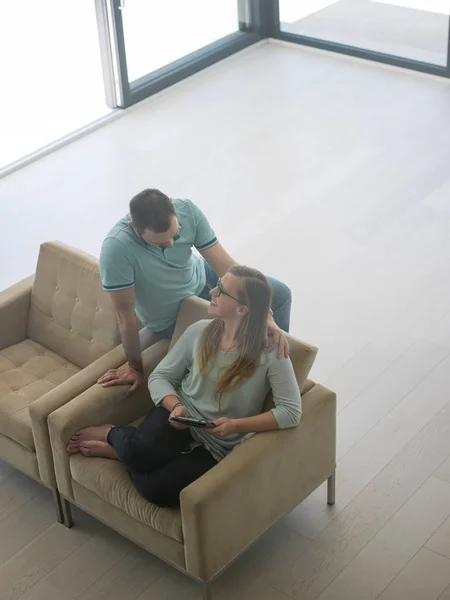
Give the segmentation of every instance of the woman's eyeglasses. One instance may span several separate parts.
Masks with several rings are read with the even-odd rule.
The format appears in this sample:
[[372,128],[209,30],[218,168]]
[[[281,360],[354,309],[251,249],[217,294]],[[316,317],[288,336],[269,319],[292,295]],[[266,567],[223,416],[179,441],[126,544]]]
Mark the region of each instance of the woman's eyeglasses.
[[225,291],[221,282],[221,281],[220,277],[217,281],[217,282],[215,290],[216,290],[214,295],[217,297],[221,295],[222,294],[231,298],[240,304],[241,304],[240,300]]

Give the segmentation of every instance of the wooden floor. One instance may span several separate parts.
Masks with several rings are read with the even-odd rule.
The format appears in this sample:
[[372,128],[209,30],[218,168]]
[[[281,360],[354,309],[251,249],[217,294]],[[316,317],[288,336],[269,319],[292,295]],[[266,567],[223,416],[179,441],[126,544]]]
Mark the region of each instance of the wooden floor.
[[[338,470],[336,506],[327,507],[324,487],[309,497],[214,584],[216,600],[373,600],[450,600],[450,90],[448,81],[296,47],[267,44],[235,57],[140,105],[121,119],[62,150],[0,181],[2,216],[0,227],[1,288],[32,272],[40,241],[58,238],[98,255],[103,233],[125,211],[129,197],[145,186],[157,186],[173,196],[190,197],[206,211],[225,247],[240,261],[251,264],[289,283],[294,294],[292,333],[319,346],[320,350],[312,376],[338,392]],[[0,600],[199,600],[201,588],[83,513],[75,511],[76,527],[69,531],[55,522],[49,493],[21,474],[0,463]]]

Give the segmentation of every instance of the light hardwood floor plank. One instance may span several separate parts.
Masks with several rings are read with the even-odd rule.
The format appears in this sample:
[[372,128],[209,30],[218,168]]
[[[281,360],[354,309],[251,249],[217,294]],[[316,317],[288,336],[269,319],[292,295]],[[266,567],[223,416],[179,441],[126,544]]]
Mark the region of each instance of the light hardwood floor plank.
[[436,476],[449,482],[450,482],[450,455],[438,468],[435,472]]
[[[324,501],[326,491],[324,485],[314,492],[282,522],[309,538],[313,539],[322,532],[393,459],[442,408],[448,401],[446,394],[441,392],[450,384],[450,356],[440,363],[408,394],[378,423],[346,454],[338,462],[336,485],[336,504],[329,508]],[[400,371],[398,377],[398,384],[393,383],[396,374],[389,369],[380,380],[386,385],[379,387],[378,381],[373,384],[379,393],[372,396],[371,390],[366,391],[371,404],[366,407],[367,413],[376,417],[379,403],[382,409],[397,400],[397,395],[390,396],[389,387],[391,383],[398,392],[405,391],[417,381],[413,367],[410,374],[406,364],[416,365],[417,361],[417,354],[414,360],[405,358],[405,365],[399,361]],[[429,351],[435,361],[439,360],[441,347],[437,347],[433,353],[431,347]],[[411,348],[412,357],[417,352],[417,348]],[[422,368],[416,368],[419,373],[423,372]],[[338,431],[338,437],[344,434]],[[344,424],[345,429],[351,426]]]
[[286,564],[271,578],[271,584],[285,593],[302,600],[314,599],[327,587],[381,529],[408,499],[430,476],[441,462],[441,456],[450,453],[450,403],[448,403],[363,490],[321,533],[304,552],[300,552],[294,557],[285,556]]
[[439,599],[437,600],[450,600],[450,583],[447,587],[439,597]]
[[128,555],[123,558],[76,599],[79,600],[134,600],[155,582],[157,578],[167,571],[166,565],[148,553],[136,547]]
[[70,530],[58,523],[50,527],[7,561],[0,566],[0,599],[5,600],[15,600],[23,595],[58,565],[89,540],[90,534],[81,528],[76,527]]
[[[285,554],[294,555],[309,546],[310,540],[278,524],[271,529],[267,533],[224,572],[212,585],[213,596],[214,600],[260,600],[261,596],[270,588],[270,575],[278,570],[283,562]],[[195,600],[201,600],[201,595]]]
[[427,542],[425,545],[427,548],[444,556],[450,560],[450,518],[448,518]]
[[[319,597],[320,600],[375,600],[384,589],[408,563],[450,514],[450,484],[431,476],[411,497]],[[416,515],[421,515],[420,520]]]
[[[449,312],[424,334],[424,338],[433,343],[448,347],[450,347],[450,312]],[[439,288],[437,295],[439,297],[445,297],[449,291],[448,282],[443,282],[438,280],[434,282],[434,286]],[[440,271],[437,265],[434,265],[434,271],[437,276]]]
[[333,376],[325,379],[324,385],[336,391],[337,395],[338,411],[340,412],[374,382],[378,382],[385,372],[401,357],[406,353],[414,341],[409,338],[404,338],[399,336],[394,338],[390,334],[383,340],[381,336],[376,340],[368,344],[347,363]]
[[38,483],[20,472],[15,471],[0,483],[0,522],[2,521],[41,492],[43,487]]
[[268,587],[262,594],[259,598],[259,600],[290,600],[290,598],[281,592],[271,587]]
[[55,510],[53,504],[50,494],[47,490],[43,490],[42,492],[12,513],[7,518],[0,522],[0,564],[5,562],[49,527],[55,524],[56,518]]
[[443,600],[442,594],[450,583],[450,560],[423,547],[378,598],[382,600]]
[[137,600],[178,600],[182,598],[186,600],[195,600],[201,592],[202,586],[198,583],[188,578],[184,575],[174,570],[172,570],[169,574],[165,574],[160,577],[145,591],[138,596]]
[[102,525],[98,527],[96,523],[94,529],[88,529],[94,535],[51,570],[48,574],[21,596],[21,600],[65,600],[75,600],[92,585],[110,570],[133,549],[134,545],[118,534]]
[[400,358],[391,360],[388,369],[364,392],[346,407],[338,416],[338,458],[343,456],[416,387],[450,354],[450,348],[444,347],[421,340],[413,345]]

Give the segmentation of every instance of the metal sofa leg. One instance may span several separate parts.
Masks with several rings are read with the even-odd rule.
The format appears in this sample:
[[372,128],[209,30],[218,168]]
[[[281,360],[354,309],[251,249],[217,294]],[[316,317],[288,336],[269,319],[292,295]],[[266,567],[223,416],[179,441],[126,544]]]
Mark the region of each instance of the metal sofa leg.
[[64,524],[67,528],[71,528],[73,525],[73,521],[71,509],[71,505],[70,505],[69,501],[62,497],[61,498],[61,504],[63,516],[64,521],[63,519]]
[[335,504],[335,489],[336,475],[336,471],[334,471],[330,476],[327,481],[327,504],[331,506]]
[[62,510],[61,501],[61,497],[58,490],[56,489],[52,489],[52,494],[58,522],[63,523],[64,522],[64,518]]
[[203,600],[212,600],[212,595],[211,584],[207,583],[204,583]]

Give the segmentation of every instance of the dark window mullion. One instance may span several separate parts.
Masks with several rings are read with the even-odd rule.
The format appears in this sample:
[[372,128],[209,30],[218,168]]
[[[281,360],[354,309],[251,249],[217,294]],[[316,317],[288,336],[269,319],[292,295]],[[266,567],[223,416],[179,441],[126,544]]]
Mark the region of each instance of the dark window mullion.
[[279,0],[240,0],[240,4],[245,2],[247,6],[246,10],[249,15],[250,21],[250,31],[259,35],[263,38],[272,37],[278,37],[279,29]]

